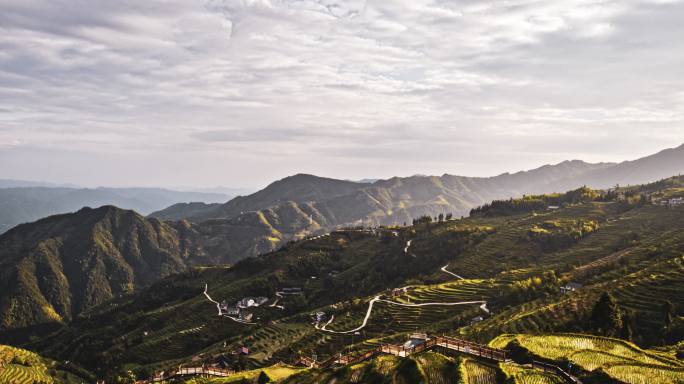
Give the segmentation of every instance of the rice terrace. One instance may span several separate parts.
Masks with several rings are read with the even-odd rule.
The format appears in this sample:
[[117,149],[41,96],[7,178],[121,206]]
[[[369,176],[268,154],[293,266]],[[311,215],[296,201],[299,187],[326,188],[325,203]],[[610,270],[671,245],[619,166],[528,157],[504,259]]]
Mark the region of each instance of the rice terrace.
[[0,384],[684,384],[684,10],[684,0],[199,0],[0,0]]

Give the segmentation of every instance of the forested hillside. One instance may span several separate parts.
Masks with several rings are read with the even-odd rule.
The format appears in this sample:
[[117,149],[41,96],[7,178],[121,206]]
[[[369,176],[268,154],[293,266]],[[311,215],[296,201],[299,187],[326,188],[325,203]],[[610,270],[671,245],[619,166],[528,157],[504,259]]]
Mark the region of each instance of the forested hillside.
[[[227,236],[235,240],[240,232],[240,247],[231,247],[231,259],[235,260],[276,249],[284,242],[309,234],[327,231],[340,226],[373,225],[401,225],[423,215],[435,216],[451,214],[455,217],[467,216],[474,208],[488,203],[526,196],[559,193],[583,187],[604,189],[622,185],[650,182],[684,172],[684,145],[648,157],[618,164],[605,163],[591,164],[576,160],[541,167],[533,170],[490,177],[468,177],[448,175],[399,177],[367,183],[359,183],[300,174],[282,179],[251,195],[236,198],[224,204],[178,204],[150,215],[166,220],[186,219],[195,223],[219,219],[224,221]],[[257,234],[251,242],[247,236],[251,233]],[[535,203],[528,197],[524,204]],[[270,230],[273,236],[262,236]]]
[[[135,295],[121,298],[88,311],[52,335],[23,344],[54,358],[76,361],[103,377],[130,370],[142,377],[177,364],[213,364],[221,360],[233,371],[269,367],[269,372],[288,372],[288,382],[324,382],[354,374],[370,383],[377,374],[403,377],[425,382],[432,367],[436,378],[451,369],[459,369],[459,376],[488,377],[542,377],[540,370],[514,365],[495,365],[465,358],[458,360],[440,355],[412,355],[411,361],[376,356],[362,367],[325,367],[305,372],[279,370],[278,361],[294,364],[304,356],[322,361],[340,354],[360,355],[384,345],[403,343],[409,334],[417,331],[433,335],[449,335],[486,344],[502,334],[565,334],[573,344],[585,345],[578,334],[621,338],[647,350],[645,356],[662,356],[662,362],[648,366],[623,359],[621,370],[588,364],[578,356],[572,372],[588,382],[614,382],[658,371],[659,384],[680,376],[684,306],[680,294],[684,286],[684,206],[669,204],[670,200],[684,195],[684,178],[673,178],[652,184],[611,191],[582,190],[537,198],[547,202],[566,196],[557,208],[532,206],[528,209],[487,214],[460,220],[436,220],[426,216],[411,226],[370,230],[344,230],[318,238],[291,243],[279,251],[241,261],[231,267],[201,267],[168,277]],[[562,355],[536,350],[536,344],[519,341],[520,349],[511,341],[495,343],[516,353],[516,362],[525,355],[562,364]],[[265,297],[265,304],[247,309],[250,317],[217,313],[217,303],[226,302],[226,308],[244,297]],[[232,354],[239,347],[245,347],[248,354]],[[596,353],[612,347],[595,346]],[[521,201],[511,200],[510,206],[519,206]]]
[[175,228],[156,219],[149,220],[132,211],[126,211],[109,206],[96,209],[85,208],[76,213],[49,217],[34,223],[21,225],[0,236],[0,320],[3,329],[23,327],[45,323],[66,322],[86,309],[121,295],[131,293],[138,287],[149,285],[161,278],[184,270],[189,262],[189,255],[197,253],[190,239],[190,232],[180,225]]

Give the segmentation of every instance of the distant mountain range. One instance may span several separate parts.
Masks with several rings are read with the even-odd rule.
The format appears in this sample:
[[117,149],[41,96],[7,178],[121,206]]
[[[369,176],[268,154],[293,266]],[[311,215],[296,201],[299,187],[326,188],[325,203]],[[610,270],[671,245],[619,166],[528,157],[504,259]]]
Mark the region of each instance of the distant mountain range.
[[285,239],[342,225],[354,225],[401,224],[421,215],[435,216],[441,213],[452,213],[456,216],[466,216],[472,208],[497,199],[505,199],[524,195],[566,191],[585,185],[593,188],[604,189],[618,185],[641,184],[684,173],[684,145],[640,159],[618,163],[588,163],[578,160],[569,161],[511,174],[507,173],[492,177],[468,177],[451,175],[398,177],[367,183],[338,180],[303,174],[294,175],[272,183],[264,189],[248,196],[238,197],[224,204],[176,204],[149,216],[167,220],[185,219],[197,223],[213,220],[229,220],[234,223],[248,222],[251,228],[261,227],[262,232],[271,231],[275,237]]
[[[400,224],[418,216],[452,212],[457,216],[467,214],[471,208],[493,200],[531,194],[569,190],[584,185],[599,188],[653,181],[684,171],[684,146],[638,160],[616,164],[591,164],[580,161],[568,161],[527,171],[486,178],[477,178],[448,175],[397,177],[368,184],[299,174],[275,182],[262,190],[247,196],[237,197],[223,204],[177,204],[146,218],[135,212],[110,206],[81,209],[74,213],[51,216],[32,223],[19,225],[0,236],[0,309],[0,324],[7,328],[67,320],[89,308],[117,296],[151,284],[164,276],[186,270],[189,266],[236,262],[247,257],[273,251],[292,239],[346,225]],[[177,192],[153,190],[81,190],[65,188],[0,188],[0,200],[6,213],[18,201],[28,214],[37,215],[56,202],[66,201],[70,204],[97,205],[97,198],[117,196],[123,206],[178,197]]]
[[[684,288],[684,206],[650,205],[651,200],[684,195],[684,176],[650,184],[621,189],[621,193],[599,194],[583,188],[564,195],[558,209],[550,210],[518,201],[502,202],[510,207],[524,207],[513,214],[501,212],[475,218],[428,223],[380,231],[333,231],[329,235],[292,243],[278,251],[243,260],[231,266],[205,266],[169,276],[122,299],[108,301],[49,333],[0,329],[0,343],[9,342],[91,370],[100,380],[129,367],[143,380],[155,372],[217,364],[239,370],[268,371],[269,367],[295,375],[280,383],[451,383],[474,377],[485,377],[485,382],[552,383],[574,382],[541,371],[522,380],[493,371],[509,363],[481,365],[492,369],[486,377],[479,368],[470,376],[462,362],[466,356],[434,350],[400,358],[385,354],[345,364],[341,356],[364,356],[358,351],[391,342],[396,351],[407,351],[402,344],[413,334],[446,335],[484,344],[496,338],[518,342],[508,355],[520,365],[540,355],[565,368],[573,357],[573,374],[583,383],[679,383],[684,376],[682,292]],[[98,227],[98,237],[113,239],[107,253],[148,247],[166,256],[162,260],[191,261],[174,255],[190,248],[170,246],[168,241],[150,241],[157,236],[167,240],[187,232],[134,214],[105,208],[39,221],[40,225],[23,225],[7,233],[31,239],[60,224],[89,221],[85,228]],[[98,269],[78,269],[94,274],[92,286],[115,287],[116,268],[107,269],[112,278],[101,278]],[[235,309],[232,303],[257,296],[269,299],[264,306]],[[313,355],[323,364],[298,370],[285,365]],[[225,303],[232,310],[251,316],[248,323],[222,311],[211,300]],[[62,255],[75,258],[79,266],[96,264],[82,252]],[[214,382],[251,382],[247,371]],[[178,382],[195,383],[211,380],[184,376]],[[131,266],[143,259],[152,262],[149,256],[126,258]],[[30,300],[13,292],[21,309]],[[300,294],[282,294],[288,288],[301,288]],[[6,295],[9,284],[0,286],[0,298]],[[0,238],[0,249],[7,248],[6,235]],[[550,201],[560,198],[554,195],[536,201]],[[40,274],[36,286],[47,285]],[[619,341],[618,336],[639,345]],[[43,296],[53,291],[42,288]]]
[[0,233],[4,232],[18,224],[33,221],[43,217],[60,213],[74,212],[85,206],[94,207],[105,205],[112,205],[146,214],[179,202],[202,202],[207,203],[224,202],[234,196],[221,193],[187,192],[155,188],[98,188],[92,189],[68,187],[44,186],[46,183],[29,182],[13,180],[0,180]]

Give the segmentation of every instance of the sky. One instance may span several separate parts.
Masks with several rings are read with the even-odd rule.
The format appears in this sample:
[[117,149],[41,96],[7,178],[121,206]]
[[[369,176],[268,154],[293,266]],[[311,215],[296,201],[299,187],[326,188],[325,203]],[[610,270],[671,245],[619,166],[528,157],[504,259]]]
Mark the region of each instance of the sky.
[[684,142],[684,2],[675,0],[632,0],[610,1],[564,0],[457,1],[433,0],[0,0],[0,177],[95,186],[207,186],[258,187],[291,174],[304,173],[347,179],[380,178],[418,174],[488,176],[576,158],[591,162],[632,160]]

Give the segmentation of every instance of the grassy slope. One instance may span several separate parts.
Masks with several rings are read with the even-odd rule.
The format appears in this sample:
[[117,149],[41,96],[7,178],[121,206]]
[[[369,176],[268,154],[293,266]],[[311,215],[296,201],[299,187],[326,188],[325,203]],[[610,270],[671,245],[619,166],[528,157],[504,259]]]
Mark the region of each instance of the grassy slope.
[[3,345],[0,345],[0,384],[21,384],[44,383],[81,383],[83,379],[65,371],[59,369],[57,363],[26,350]]
[[310,370],[291,377],[283,382],[289,384],[338,383],[343,382],[366,383],[398,383],[415,384],[424,383],[447,384],[460,384],[459,360],[434,352],[425,352],[404,359],[386,355],[377,357],[371,360],[354,365],[333,370],[322,371]]
[[[680,269],[684,229],[684,209],[647,206],[626,210],[615,202],[590,202],[553,211],[513,216],[469,219],[400,229],[398,237],[385,238],[359,234],[342,234],[294,244],[285,250],[241,263],[233,268],[203,268],[163,281],[136,297],[123,299],[98,308],[46,340],[35,344],[53,356],[91,364],[91,359],[107,369],[121,366],[133,368],[142,365],[159,368],[183,362],[202,351],[205,356],[217,355],[238,345],[250,346],[249,366],[255,368],[269,366],[281,360],[288,361],[298,354],[310,355],[316,353],[321,359],[346,348],[362,351],[380,343],[403,340],[407,332],[418,329],[438,333],[462,334],[467,337],[487,341],[503,332],[577,331],[584,327],[583,322],[597,295],[604,290],[613,290],[622,306],[634,310],[641,318],[636,330],[645,335],[658,321],[656,308],[645,304],[668,298],[676,304],[684,280]],[[395,300],[414,303],[436,301],[488,300],[495,316],[474,326],[459,329],[480,313],[478,306],[403,308],[378,303],[367,327],[358,336],[333,335],[317,331],[311,326],[309,313],[321,309],[337,315],[330,329],[345,330],[359,326],[366,311],[368,300],[385,289],[409,284],[414,286]],[[206,281],[214,298],[235,300],[244,295],[273,296],[274,289],[284,286],[303,286],[306,297],[285,299],[286,311],[259,309],[260,325],[242,325],[215,316],[215,307],[200,294]],[[550,251],[529,236],[530,230],[554,222],[563,230],[579,220],[598,222],[598,230],[566,246]],[[561,295],[556,288],[539,291],[518,303],[503,300],[514,284],[542,275],[551,269],[566,280],[578,281],[586,285],[573,295]],[[448,262],[451,270],[469,279],[458,281],[438,269]],[[406,239],[413,239],[409,255],[402,254]]]
[[566,382],[556,375],[527,367],[522,366],[512,363],[501,363],[499,368],[504,372],[507,379],[512,381],[517,384],[562,384]]
[[240,383],[246,380],[255,381],[263,371],[272,380],[278,382],[282,381],[296,374],[300,374],[307,370],[302,368],[289,366],[281,364],[277,364],[268,367],[240,372],[225,378],[192,378],[185,381],[183,383],[192,384],[219,384]]
[[491,341],[490,345],[499,348],[503,348],[513,341],[517,341],[523,348],[540,357],[557,361],[568,361],[588,371],[601,370],[616,379],[628,383],[674,383],[684,381],[684,363],[665,354],[652,351],[644,350],[631,343],[622,340],[578,334],[553,334],[551,335],[503,335]]
[[156,220],[148,220],[134,212],[107,206],[96,209],[85,208],[75,213],[52,216],[33,223],[20,225],[0,237],[0,328],[9,329],[47,323],[67,321],[87,309],[120,295],[132,292],[135,287],[139,287],[184,268],[186,264],[186,253],[178,232],[173,228]]

